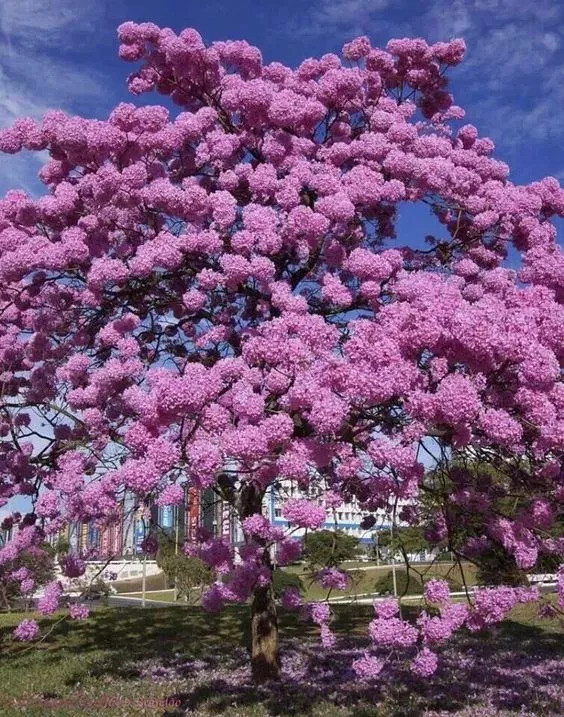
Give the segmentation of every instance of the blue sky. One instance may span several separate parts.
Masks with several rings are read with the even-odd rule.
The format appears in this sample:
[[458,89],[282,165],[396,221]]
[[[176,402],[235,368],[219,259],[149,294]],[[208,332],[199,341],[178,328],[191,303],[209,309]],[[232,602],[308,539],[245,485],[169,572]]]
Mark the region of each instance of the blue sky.
[[[178,30],[195,26],[207,42],[228,39],[245,39],[261,48],[265,61],[279,60],[294,67],[307,57],[339,51],[343,43],[362,33],[370,36],[374,45],[384,46],[391,37],[420,36],[432,42],[462,36],[468,44],[467,60],[450,74],[456,102],[467,109],[466,122],[475,123],[481,134],[491,137],[497,145],[497,156],[510,164],[512,181],[522,184],[551,174],[564,183],[564,4],[556,0],[335,0],[236,0],[201,0],[197,2],[177,0],[0,0],[0,127],[9,125],[20,115],[39,117],[48,109],[56,108],[90,117],[105,118],[118,101],[132,101],[124,81],[134,67],[117,59],[116,27],[125,20],[149,21]],[[44,156],[26,154],[0,157],[0,195],[17,186],[36,193],[41,187],[35,178]],[[400,230],[425,234],[430,227],[409,211],[400,216]],[[140,101],[162,102],[158,94]]]
[[[376,45],[382,46],[392,37],[421,36],[432,42],[462,35],[469,44],[466,63],[451,73],[456,101],[467,109],[467,120],[477,125],[481,133],[491,137],[497,145],[497,155],[511,165],[513,182],[522,183],[550,174],[564,181],[564,4],[554,0],[335,0],[262,0],[203,0],[196,2],[173,0],[2,0],[0,7],[0,126],[8,125],[19,115],[40,116],[46,109],[56,107],[87,116],[105,118],[115,103],[129,99],[124,80],[133,67],[117,59],[116,26],[126,20],[149,21],[178,30],[191,25],[199,30],[207,42],[222,39],[246,39],[261,48],[266,61],[279,60],[294,67],[305,58],[339,50],[344,42],[359,34],[368,34]],[[33,187],[39,159],[0,157],[0,194],[14,186]]]

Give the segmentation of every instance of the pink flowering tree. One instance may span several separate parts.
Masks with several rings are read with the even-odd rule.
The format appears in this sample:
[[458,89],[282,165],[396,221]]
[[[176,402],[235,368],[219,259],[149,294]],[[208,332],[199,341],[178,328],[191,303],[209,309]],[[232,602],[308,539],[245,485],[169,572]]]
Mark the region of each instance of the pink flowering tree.
[[[301,545],[291,536],[292,528],[318,529],[341,501],[357,499],[367,513],[409,502],[402,519],[418,525],[417,496],[426,489],[422,454],[429,449],[443,465],[456,454],[471,455],[482,465],[494,460],[506,466],[507,479],[494,487],[520,499],[520,512],[508,518],[493,511],[492,484],[462,470],[451,497],[480,517],[482,529],[472,551],[500,539],[522,568],[533,566],[542,553],[558,551],[558,540],[548,536],[562,493],[558,457],[564,442],[562,362],[564,342],[563,261],[551,218],[564,214],[564,194],[554,177],[520,187],[508,180],[508,166],[492,157],[493,143],[459,121],[465,115],[449,93],[445,71],[463,60],[463,40],[428,45],[424,40],[395,40],[379,50],[364,36],[344,46],[342,54],[306,60],[295,70],[276,62],[264,65],[259,50],[242,41],[205,44],[194,29],[180,32],[127,22],[119,28],[121,58],[139,64],[127,83],[134,96],[157,89],[178,111],[155,105],[119,104],[104,122],[49,111],[39,123],[26,117],[0,133],[1,152],[44,151],[51,157],[39,173],[47,191],[38,200],[17,189],[0,200],[0,501],[29,495],[34,509],[20,519],[17,537],[0,551],[0,561],[11,560],[72,520],[114,521],[125,489],[145,501],[173,504],[182,496],[175,484],[213,490],[242,521],[246,541],[237,563],[228,542],[203,533],[185,549],[205,561],[219,577],[202,600],[207,609],[249,600],[252,613],[252,669],[257,681],[279,677],[278,630],[272,587],[271,547],[276,546],[279,564],[297,557]],[[477,628],[503,616],[526,593],[483,593],[465,612],[445,601],[443,585],[432,598],[440,605],[412,626],[399,618],[395,604],[381,606],[370,630],[376,642],[393,650],[417,650],[412,669],[429,675],[437,664],[431,645],[465,624]],[[395,237],[399,205],[425,204],[440,226],[436,237]],[[296,483],[306,497],[289,499],[282,509],[291,530],[276,528],[262,514],[264,493],[284,480]],[[318,603],[310,613],[330,645],[329,606]],[[357,666],[358,675],[376,676],[381,659],[369,654]],[[429,530],[439,541],[449,534],[448,514]],[[323,585],[343,584],[339,570],[322,573]],[[51,586],[44,601],[51,612],[59,591]],[[37,627],[26,623],[17,636],[31,640]],[[521,255],[519,266],[505,262],[512,248]],[[284,604],[297,606],[296,594],[288,594]],[[527,471],[510,469],[526,461]]]

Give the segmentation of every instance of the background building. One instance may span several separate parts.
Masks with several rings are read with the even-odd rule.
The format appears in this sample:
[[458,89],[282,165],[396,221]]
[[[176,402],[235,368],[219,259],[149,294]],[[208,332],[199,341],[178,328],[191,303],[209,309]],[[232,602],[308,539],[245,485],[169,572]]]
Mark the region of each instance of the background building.
[[[56,545],[60,538],[67,542],[71,551],[84,553],[95,552],[98,558],[132,558],[142,553],[142,545],[150,526],[169,535],[174,541],[177,534],[180,545],[186,540],[195,540],[198,529],[203,528],[216,537],[223,537],[236,547],[245,541],[241,525],[232,508],[218,497],[211,488],[200,490],[191,487],[186,489],[184,502],[178,506],[150,506],[149,515],[141,516],[136,497],[127,493],[120,507],[120,517],[117,522],[104,526],[94,521],[70,524],[58,534],[50,537],[51,544]],[[339,530],[358,539],[360,544],[367,548],[378,540],[374,536],[380,531],[390,530],[389,517],[382,511],[376,515],[377,523],[368,530],[361,527],[363,512],[356,502],[346,503],[327,513],[327,519],[322,527],[327,530]],[[267,492],[263,505],[263,513],[276,527],[288,527],[288,523],[282,516],[282,506],[288,498],[305,497],[302,491],[290,481],[282,481],[277,489],[272,488]],[[292,531],[292,537],[302,539],[306,530],[297,528]]]
[[[361,527],[361,521],[366,512],[361,510],[357,502],[353,501],[349,503],[344,503],[333,510],[328,510],[326,522],[322,525],[322,529],[329,530],[338,530],[358,539],[361,545],[368,546],[374,543],[373,533],[382,530],[390,530],[391,523],[388,516],[381,510],[376,516],[377,523],[368,530]],[[273,488],[269,489],[265,501],[265,514],[274,525],[286,528],[289,524],[282,516],[282,507],[288,498],[305,498],[306,496],[299,488],[290,481],[282,481],[278,490]],[[292,531],[292,537],[301,539],[305,533],[305,529],[297,528]]]

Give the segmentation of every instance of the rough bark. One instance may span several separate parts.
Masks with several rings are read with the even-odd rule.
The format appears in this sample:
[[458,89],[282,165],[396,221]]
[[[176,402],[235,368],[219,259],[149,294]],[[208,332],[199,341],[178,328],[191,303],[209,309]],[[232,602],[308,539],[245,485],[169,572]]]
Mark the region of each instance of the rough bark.
[[[279,635],[277,613],[272,584],[264,586],[255,585],[251,598],[251,630],[250,641],[251,665],[253,680],[257,683],[280,679]],[[265,492],[250,482],[242,488],[237,506],[243,518],[262,512],[262,503]],[[272,570],[272,565],[268,548],[263,541],[257,540],[265,546],[262,557],[263,564]]]
[[279,639],[277,613],[271,584],[264,586],[256,586],[253,592],[251,607],[251,663],[253,680],[257,683],[261,683],[271,680],[279,680],[280,674]]

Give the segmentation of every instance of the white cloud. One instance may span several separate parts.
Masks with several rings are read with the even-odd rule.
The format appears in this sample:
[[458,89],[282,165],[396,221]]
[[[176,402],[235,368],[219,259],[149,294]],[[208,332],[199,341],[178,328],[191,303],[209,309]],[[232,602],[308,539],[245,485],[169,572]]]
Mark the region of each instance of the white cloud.
[[56,49],[72,43],[77,34],[82,34],[95,28],[96,22],[100,15],[100,3],[95,3],[67,0],[2,0],[0,7],[0,33],[9,44],[20,43],[34,48],[39,45]]
[[529,139],[541,141],[564,139],[564,53],[560,28],[564,27],[564,4],[548,0],[525,2],[521,0],[430,0],[408,3],[402,0],[313,0],[298,29],[293,27],[291,31],[303,35],[327,36],[335,44],[341,44],[359,34],[368,34],[376,46],[384,46],[391,37],[423,37],[431,42],[459,37],[465,38],[468,50],[465,60],[453,74],[456,91],[455,98],[470,110],[469,119],[477,124],[481,133],[489,134],[505,152],[511,153]]
[[[104,4],[77,0],[0,0],[0,127],[10,126],[16,118],[23,116],[40,117],[49,109],[61,108],[72,113],[77,105],[82,106],[103,97],[105,91],[103,78],[90,68],[77,63],[77,55],[86,39],[92,40],[92,35],[100,18],[100,7]],[[8,187],[21,187],[29,191],[43,158],[30,152],[11,157],[1,156],[0,161],[0,192],[5,192]],[[67,53],[72,49],[73,55]]]
[[390,3],[392,0],[320,0],[312,3],[310,7],[296,23],[292,23],[292,35],[311,36],[318,36],[341,31],[351,38],[356,35],[364,34],[376,20]]
[[366,16],[370,16],[384,9],[388,4],[389,0],[321,0],[315,8],[313,15],[323,25],[341,25],[354,24],[363,20]]

